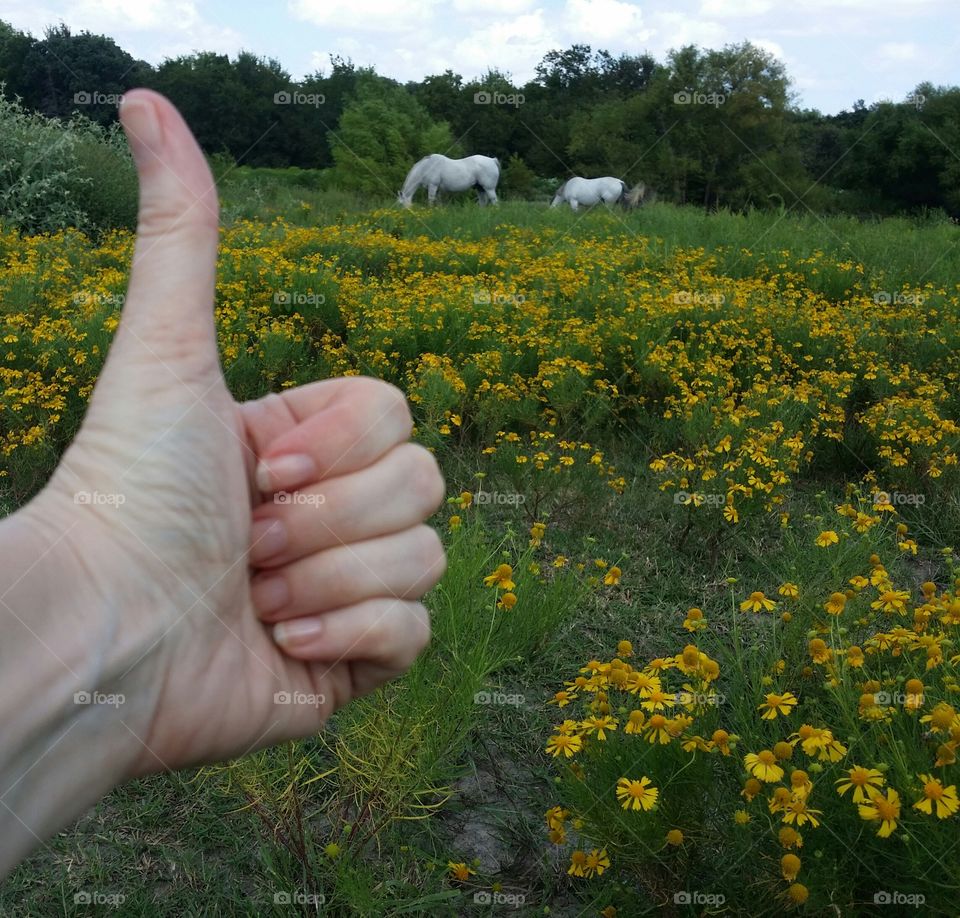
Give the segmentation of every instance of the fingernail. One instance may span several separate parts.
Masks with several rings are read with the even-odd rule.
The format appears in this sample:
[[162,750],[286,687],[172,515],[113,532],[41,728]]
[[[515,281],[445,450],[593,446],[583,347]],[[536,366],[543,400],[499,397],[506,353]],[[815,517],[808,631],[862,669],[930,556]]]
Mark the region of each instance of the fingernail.
[[272,576],[255,580],[251,588],[251,598],[260,613],[266,614],[277,611],[288,603],[290,598],[290,591],[285,578],[280,576]]
[[164,144],[164,132],[156,108],[150,99],[140,95],[130,97],[123,95],[120,107],[120,119],[135,158],[138,162],[142,162],[150,154],[158,156]]
[[251,529],[251,545],[249,559],[254,564],[261,562],[277,554],[285,548],[288,540],[285,526],[279,520],[273,519],[256,520]]
[[303,483],[317,474],[316,466],[312,458],[305,454],[291,454],[259,461],[256,471],[256,482],[259,490],[264,493],[272,493],[278,489],[294,487]]
[[294,619],[276,624],[273,629],[273,635],[275,642],[283,646],[287,646],[309,642],[321,634],[323,630],[323,619],[318,617]]

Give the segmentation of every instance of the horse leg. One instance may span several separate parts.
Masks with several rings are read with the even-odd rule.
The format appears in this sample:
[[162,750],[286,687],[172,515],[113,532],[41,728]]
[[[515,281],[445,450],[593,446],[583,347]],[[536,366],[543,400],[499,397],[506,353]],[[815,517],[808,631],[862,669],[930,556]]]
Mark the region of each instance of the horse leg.
[[437,195],[438,187],[437,185],[428,185],[428,202],[431,206],[435,204]]
[[494,205],[498,203],[498,198],[496,192],[494,188],[485,189],[485,193],[489,203]]
[[572,210],[577,211],[579,206],[578,202],[575,198],[571,198],[569,202]]

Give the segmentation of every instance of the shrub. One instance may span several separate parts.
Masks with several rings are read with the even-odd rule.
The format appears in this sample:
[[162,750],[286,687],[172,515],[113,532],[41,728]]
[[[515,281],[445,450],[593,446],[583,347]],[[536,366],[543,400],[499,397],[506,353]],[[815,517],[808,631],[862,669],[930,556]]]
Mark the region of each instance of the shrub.
[[94,233],[136,226],[137,183],[134,165],[118,126],[105,129],[79,115],[65,123],[26,111],[18,102],[0,98],[0,218],[28,234],[54,232],[71,227]]

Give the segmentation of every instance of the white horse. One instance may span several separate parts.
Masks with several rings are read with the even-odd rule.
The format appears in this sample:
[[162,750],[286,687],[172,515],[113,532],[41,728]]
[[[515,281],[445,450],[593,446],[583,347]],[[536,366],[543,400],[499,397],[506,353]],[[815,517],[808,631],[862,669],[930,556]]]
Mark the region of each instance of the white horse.
[[589,179],[577,176],[563,183],[558,189],[550,206],[555,207],[566,201],[575,212],[580,205],[592,206],[602,202],[608,205],[620,202],[628,206],[638,206],[646,195],[646,187],[641,182],[631,190],[622,180],[611,176]]
[[431,205],[435,202],[438,191],[458,192],[473,188],[477,189],[479,203],[497,203],[496,187],[500,177],[500,163],[498,159],[481,155],[474,155],[461,159],[452,159],[442,154],[430,154],[421,159],[410,169],[397,199],[404,207],[410,207],[416,191],[423,186],[427,187],[428,200]]

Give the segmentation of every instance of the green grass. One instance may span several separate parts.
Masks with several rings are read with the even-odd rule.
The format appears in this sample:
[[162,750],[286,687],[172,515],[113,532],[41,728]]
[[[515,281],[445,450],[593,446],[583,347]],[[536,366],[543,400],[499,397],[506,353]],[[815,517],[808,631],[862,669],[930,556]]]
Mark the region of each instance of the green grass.
[[[541,516],[535,497],[520,507],[443,508],[434,523],[444,530],[451,557],[448,575],[427,599],[436,629],[432,646],[406,677],[339,713],[324,736],[262,752],[232,766],[152,778],[120,789],[32,857],[0,889],[0,915],[81,915],[73,896],[85,890],[124,894],[123,914],[485,915],[502,911],[474,902],[475,891],[523,897],[514,915],[590,915],[615,902],[623,915],[646,914],[671,905],[678,875],[696,890],[732,885],[731,912],[766,915],[769,888],[752,880],[749,861],[731,876],[725,869],[746,851],[745,841],[699,850],[672,875],[654,866],[609,883],[574,884],[566,875],[567,860],[546,847],[543,811],[567,791],[542,747],[558,712],[544,702],[591,657],[609,659],[618,641],[628,637],[642,658],[676,653],[690,638],[680,627],[682,609],[703,607],[716,635],[710,651],[744,693],[725,714],[733,731],[754,715],[753,690],[784,649],[763,622],[738,615],[739,590],[798,578],[813,597],[863,569],[868,542],[826,564],[811,539],[827,522],[853,471],[830,459],[813,469],[788,500],[796,528],[756,527],[741,539],[717,538],[715,521],[693,528],[647,472],[651,436],[672,437],[668,424],[647,431],[606,416],[590,427],[628,483],[625,499],[584,478],[574,479],[575,493],[551,505],[546,545],[538,555],[527,548],[528,527]],[[664,265],[680,250],[698,246],[716,260],[715,273],[735,277],[777,275],[783,260],[826,298],[840,298],[857,282],[866,292],[909,290],[929,282],[955,289],[960,270],[960,228],[895,219],[880,223],[769,212],[738,215],[656,205],[635,212],[550,210],[545,204],[504,201],[498,208],[480,208],[469,202],[403,212],[386,199],[374,201],[323,189],[321,177],[238,169],[223,179],[225,221],[283,219],[297,226],[349,222],[378,205],[377,225],[395,236],[507,241],[516,227],[539,233],[545,250],[559,250],[578,271],[590,271],[588,241],[626,234],[637,236],[636,272]],[[907,519],[924,549],[920,562],[896,561],[896,580],[912,587],[929,578],[943,584],[949,575],[933,550],[960,533],[955,504],[932,513],[918,510]],[[587,589],[569,570],[554,570],[548,560],[560,554],[588,564],[599,557],[630,572],[618,590]],[[509,617],[497,611],[482,578],[504,559],[514,565],[523,614]],[[443,453],[450,494],[478,488],[479,457],[470,440]],[[237,365],[232,383],[251,394],[264,385],[262,365],[248,357]],[[390,272],[378,255],[345,247],[337,254],[368,276]],[[634,829],[613,804],[585,832],[611,828],[629,840]],[[866,272],[806,270],[802,263],[817,253],[826,261],[863,263]],[[473,862],[477,875],[460,888],[446,877],[447,860]],[[324,906],[273,906],[277,891],[324,897]],[[520,489],[507,467],[494,466],[484,488]],[[613,783],[624,763],[614,758],[597,763],[597,787]],[[711,780],[729,790],[733,779],[719,772],[686,775],[692,791]],[[722,824],[709,797],[700,803],[704,823]],[[526,566],[542,555],[545,583],[539,585]],[[819,849],[825,862],[843,855],[829,841]],[[446,529],[453,512],[466,520],[456,533]],[[664,814],[678,821],[691,816],[680,807]],[[304,356],[281,348],[277,362]],[[424,265],[426,274],[446,270],[440,262]],[[498,692],[513,702],[486,704]]]

